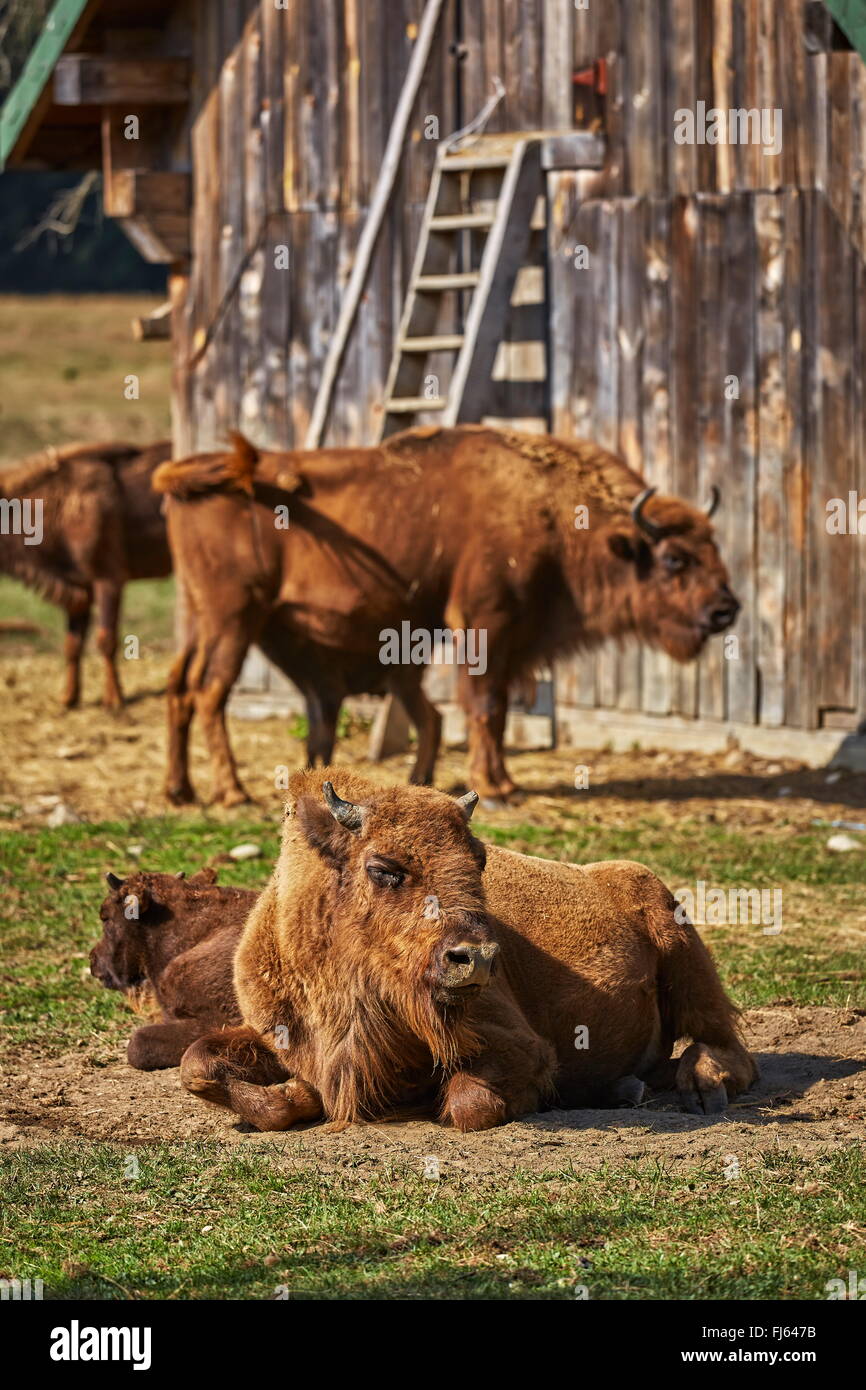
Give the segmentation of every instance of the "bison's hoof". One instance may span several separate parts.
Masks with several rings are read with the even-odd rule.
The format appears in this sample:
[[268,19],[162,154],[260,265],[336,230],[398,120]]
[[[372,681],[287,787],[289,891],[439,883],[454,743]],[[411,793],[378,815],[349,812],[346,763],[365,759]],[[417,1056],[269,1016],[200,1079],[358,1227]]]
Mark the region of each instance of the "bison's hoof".
[[165,795],[167,800],[173,805],[195,804],[196,796],[193,788],[191,784],[187,783],[176,786],[170,786],[166,788]]
[[230,808],[241,805],[250,805],[254,804],[253,799],[245,792],[243,788],[231,788],[217,794],[214,798],[214,804],[219,805],[225,808]]
[[677,1087],[684,1107],[691,1113],[701,1115],[719,1114],[727,1108],[728,1096],[725,1082],[726,1074],[722,1061],[706,1043],[692,1043],[679,1060],[677,1075]]
[[720,1083],[712,1089],[700,1090],[680,1091],[680,1097],[684,1107],[689,1113],[706,1116],[722,1113],[727,1109],[728,1103],[727,1091],[724,1084]]
[[481,804],[484,809],[492,810],[501,809],[507,805],[513,804],[521,798],[517,795],[518,789],[512,782],[508,781],[492,789],[486,793],[481,792]]
[[638,1106],[645,1100],[647,1092],[644,1082],[634,1075],[630,1075],[619,1079],[612,1086],[611,1091],[613,1104],[619,1106]]

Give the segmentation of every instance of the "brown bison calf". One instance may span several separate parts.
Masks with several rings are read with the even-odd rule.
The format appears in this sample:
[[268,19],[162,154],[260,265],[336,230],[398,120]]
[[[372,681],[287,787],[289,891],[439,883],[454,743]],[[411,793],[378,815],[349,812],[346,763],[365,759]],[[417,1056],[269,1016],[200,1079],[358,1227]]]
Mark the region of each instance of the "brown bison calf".
[[67,616],[66,673],[62,700],[67,709],[77,705],[80,697],[80,665],[95,603],[98,618],[97,647],[104,660],[104,706],[118,709],[124,703],[116,667],[117,631],[123,588],[128,580],[163,577],[172,571],[161,500],[152,490],[151,481],[156,466],[171,458],[171,443],[164,441],[145,448],[125,443],[79,444],[49,449],[0,474],[0,498],[41,504],[44,531],[38,544],[30,544],[21,534],[0,534],[0,571],[16,578],[65,610]]
[[[183,1055],[181,1080],[192,1093],[229,1108],[259,1129],[282,1129],[318,1117],[347,1122],[421,1110],[463,1130],[485,1129],[552,1104],[569,1107],[613,1104],[642,1095],[644,1080],[659,1086],[676,1084],[686,1108],[700,1114],[719,1111],[758,1074],[738,1035],[736,1008],[727,1000],[708,952],[664,885],[643,865],[622,861],[581,866],[546,861],[482,845],[468,828],[476,794],[455,799],[425,788],[380,788],[339,770],[343,799],[309,772],[295,775],[280,859],[244,929],[235,960],[235,985],[244,1025],[203,1036]],[[675,1062],[671,1051],[681,1037],[691,1042]]]
[[245,919],[258,896],[254,891],[217,885],[215,872],[205,868],[190,879],[161,873],[135,873],[123,881],[113,874],[106,875],[111,891],[99,909],[104,934],[89,956],[91,973],[108,988],[123,991],[134,1005],[148,992],[155,998],[162,1022],[138,1028],[128,1043],[127,1057],[132,1066],[145,1071],[178,1065],[186,1047],[210,1028],[241,1021],[233,986],[233,957]]

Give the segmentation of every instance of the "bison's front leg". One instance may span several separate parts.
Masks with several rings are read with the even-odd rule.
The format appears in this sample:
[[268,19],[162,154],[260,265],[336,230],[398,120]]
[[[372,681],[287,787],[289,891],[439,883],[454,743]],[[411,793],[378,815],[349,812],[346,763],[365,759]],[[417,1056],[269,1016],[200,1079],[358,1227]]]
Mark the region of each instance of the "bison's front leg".
[[104,662],[104,676],[103,707],[114,711],[122,709],[124,702],[116,667],[117,631],[122,591],[122,586],[114,581],[100,580],[94,585],[98,617],[97,646]]
[[202,1025],[195,1020],[179,1020],[142,1026],[133,1033],[127,1047],[127,1060],[132,1067],[142,1070],[155,1070],[179,1066],[184,1052],[201,1035]]
[[461,1071],[452,1075],[446,1087],[440,1118],[462,1132],[489,1129],[505,1123],[507,1116],[507,1105],[504,1098],[493,1085],[483,1079],[468,1072]]
[[483,1028],[486,1049],[463,1068],[452,1074],[444,1089],[440,1118],[463,1132],[491,1128],[543,1108],[552,1093],[556,1061],[554,1049],[531,1029],[515,1006],[507,1010],[508,1017],[492,1026],[487,1021]]
[[259,1033],[253,1027],[241,1026],[207,1033],[188,1048],[181,1061],[181,1080],[186,1089],[198,1097],[230,1109],[246,1122],[263,1131],[285,1130],[297,1122],[322,1117],[322,1104],[318,1093],[301,1078],[290,1077],[286,1068]]
[[62,701],[65,708],[70,709],[78,705],[80,698],[80,676],[82,656],[91,620],[91,596],[88,594],[83,608],[67,612],[67,632],[64,648],[66,670]]

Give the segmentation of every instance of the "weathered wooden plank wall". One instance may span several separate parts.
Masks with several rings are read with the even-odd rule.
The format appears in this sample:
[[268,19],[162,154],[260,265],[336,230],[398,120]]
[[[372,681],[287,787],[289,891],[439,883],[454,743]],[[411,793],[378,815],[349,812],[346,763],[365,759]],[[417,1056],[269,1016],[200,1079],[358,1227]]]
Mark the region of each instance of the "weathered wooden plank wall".
[[[650,482],[700,501],[715,483],[723,490],[717,530],[744,608],[736,630],[739,651],[729,660],[717,641],[697,665],[679,668],[651,652],[604,652],[592,660],[566,663],[557,671],[558,698],[565,704],[806,727],[849,723],[843,712],[857,710],[862,696],[860,628],[866,588],[863,539],[828,533],[826,502],[862,485],[864,467],[861,378],[863,265],[821,193],[700,194],[666,199],[569,200],[571,175],[559,175],[554,207],[558,228],[551,249],[552,298],[569,300],[574,310],[555,343],[554,413],[557,432],[589,434],[641,464]],[[588,268],[574,269],[573,246],[587,246]]]
[[[389,127],[423,9],[423,0],[392,0],[387,6],[351,0],[312,6],[299,0],[280,10],[269,0],[200,0],[194,12],[195,60],[202,101],[191,131],[194,178],[193,257],[187,305],[179,310],[177,432],[182,447],[212,447],[238,422],[259,442],[288,445],[303,439],[327,343],[383,153]],[[443,136],[456,127],[455,3],[449,0],[441,21],[436,52],[418,99],[408,153],[388,221],[379,242],[361,310],[344,361],[327,434],[332,442],[369,439],[381,396],[418,220],[437,146],[424,122],[432,116]]]
[[[807,51],[802,0],[755,0],[735,5],[726,0],[612,0],[601,19],[597,7],[573,12],[575,68],[604,57],[608,72],[608,167],[599,175],[556,174],[549,180],[553,429],[564,434],[588,433],[640,462],[649,480],[690,497],[704,497],[715,482],[724,490],[719,535],[744,607],[738,626],[739,658],[728,660],[716,642],[696,666],[679,668],[653,652],[604,653],[557,670],[558,699],[567,707],[603,707],[807,728],[852,726],[866,706],[861,632],[866,611],[866,556],[863,538],[828,534],[826,503],[863,484],[862,357],[864,225],[864,65],[856,53]],[[677,144],[673,138],[676,110],[716,107],[782,108],[781,150],[766,155],[757,144]],[[569,253],[580,242],[589,248],[589,267],[575,272]],[[591,327],[567,323],[563,303]]]

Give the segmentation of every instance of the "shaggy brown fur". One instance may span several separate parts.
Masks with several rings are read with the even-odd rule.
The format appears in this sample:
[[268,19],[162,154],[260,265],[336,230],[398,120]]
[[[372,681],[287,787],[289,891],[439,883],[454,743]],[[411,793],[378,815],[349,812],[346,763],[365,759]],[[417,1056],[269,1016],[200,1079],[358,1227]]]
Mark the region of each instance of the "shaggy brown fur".
[[151,482],[155,467],[171,457],[171,445],[165,441],[143,449],[126,443],[68,445],[60,449],[49,449],[0,474],[0,496],[43,500],[43,539],[39,545],[25,544],[22,535],[0,535],[0,570],[21,581],[67,611],[66,668],[63,703],[70,708],[80,699],[80,663],[95,601],[98,613],[97,645],[105,663],[104,705],[115,709],[123,703],[116,667],[117,627],[123,586],[130,579],[162,577],[172,570],[160,500],[153,493]]
[[[591,444],[465,426],[407,431],[376,448],[257,454],[246,442],[233,453],[198,456],[158,469],[154,486],[168,494],[169,534],[175,565],[196,618],[197,636],[175,666],[171,684],[169,795],[175,800],[190,799],[186,740],[194,711],[201,716],[210,748],[218,798],[230,803],[244,798],[225,731],[223,708],[250,642],[256,642],[296,681],[310,671],[327,694],[321,754],[328,758],[341,696],[347,684],[397,688],[423,726],[414,780],[431,780],[438,736],[420,696],[420,667],[380,665],[383,629],[471,628],[487,633],[487,671],[471,675],[460,667],[460,696],[468,717],[471,780],[485,797],[500,797],[514,789],[501,757],[508,689],[541,665],[564,653],[631,636],[687,661],[699,653],[710,633],[729,625],[738,610],[706,515],[673,497],[652,497],[645,515],[665,532],[653,542],[634,524],[629,508],[644,482],[618,458]],[[276,528],[273,508],[288,504],[292,526]],[[251,498],[238,493],[245,466],[254,491]],[[588,507],[588,529],[577,529],[575,508]]]
[[214,870],[205,869],[186,880],[183,875],[137,872],[124,880],[108,875],[111,890],[99,910],[104,934],[90,954],[90,972],[108,988],[122,990],[137,1011],[145,1004],[161,1021],[137,1029],[130,1039],[127,1055],[131,1066],[145,1070],[177,1066],[186,1047],[210,1028],[241,1021],[233,986],[233,956],[244,922],[258,895],[252,890],[217,886]]
[[[187,1051],[181,1065],[182,1082],[193,1093],[228,1107],[260,1129],[280,1129],[320,1115],[342,1123],[419,1110],[465,1130],[491,1127],[554,1102],[566,1107],[611,1104],[642,1094],[640,1080],[677,1085],[685,1105],[701,1114],[719,1111],[758,1074],[737,1033],[737,1011],[726,997],[709,955],[691,924],[676,921],[674,898],[649,870],[637,863],[559,864],[484,846],[473,837],[458,801],[430,789],[380,788],[342,770],[332,772],[340,796],[363,808],[357,830],[340,825],[323,800],[320,773],[296,774],[278,866],[245,925],[235,960],[235,986],[244,1026],[206,1035]],[[678,1062],[671,1064],[673,1044],[685,1036],[692,1040]]]

